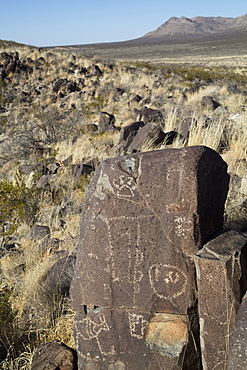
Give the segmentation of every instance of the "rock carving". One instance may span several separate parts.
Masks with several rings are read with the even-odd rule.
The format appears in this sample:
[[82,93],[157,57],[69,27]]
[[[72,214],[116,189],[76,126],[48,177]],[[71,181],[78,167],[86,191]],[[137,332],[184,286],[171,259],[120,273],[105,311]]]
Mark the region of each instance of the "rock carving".
[[[75,335],[79,358],[78,369],[90,368],[100,370],[114,369],[115,363],[120,363],[122,368],[131,369],[181,369],[192,368],[199,369],[201,361],[199,348],[199,320],[197,312],[197,289],[193,256],[207,239],[222,229],[224,204],[229,179],[226,170],[226,166],[221,157],[212,150],[205,147],[192,147],[133,154],[128,156],[104,160],[99,166],[85,194],[81,225],[81,234],[77,258],[75,275],[72,283],[71,292],[73,307],[76,311],[75,322]],[[222,322],[225,323],[225,313],[223,313]]]

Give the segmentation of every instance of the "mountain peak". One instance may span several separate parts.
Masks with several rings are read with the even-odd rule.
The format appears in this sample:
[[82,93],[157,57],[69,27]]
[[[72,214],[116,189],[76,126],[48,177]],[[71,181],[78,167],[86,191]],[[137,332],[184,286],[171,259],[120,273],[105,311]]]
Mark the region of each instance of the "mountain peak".
[[199,16],[192,18],[188,18],[182,15],[180,18],[172,17],[155,30],[146,34],[144,37],[147,38],[152,38],[175,37],[181,37],[197,35],[204,35],[213,34],[221,32],[227,32],[232,31],[237,29],[241,29],[247,31],[247,14],[239,17],[234,18],[220,17],[207,17]]

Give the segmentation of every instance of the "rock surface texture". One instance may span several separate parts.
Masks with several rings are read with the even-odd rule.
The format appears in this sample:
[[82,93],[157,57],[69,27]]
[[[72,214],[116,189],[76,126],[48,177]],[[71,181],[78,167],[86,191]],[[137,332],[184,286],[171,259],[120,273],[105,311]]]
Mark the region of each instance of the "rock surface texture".
[[229,350],[229,341],[240,304],[242,295],[246,288],[246,273],[247,235],[232,230],[223,233],[209,242],[199,251],[195,257],[195,263],[197,275],[198,298],[198,302],[200,325],[200,339],[203,369],[226,369]]
[[247,369],[247,294],[245,294],[238,312],[236,319],[232,336],[230,343],[230,351],[228,359],[227,370]]
[[84,369],[202,369],[199,338],[199,321],[197,311],[197,290],[193,257],[207,240],[222,229],[224,205],[227,193],[229,178],[226,171],[226,164],[217,153],[207,147],[190,147],[181,149],[171,149],[130,155],[103,161],[97,169],[85,196],[81,225],[81,237],[77,256],[76,269],[71,289],[71,295],[73,306],[77,313],[75,319],[75,335],[78,353],[78,369]]
[[52,341],[54,342],[50,342],[40,345],[35,351],[31,367],[31,370],[77,370],[77,363],[76,365],[77,359],[76,352],[61,342],[57,341]]

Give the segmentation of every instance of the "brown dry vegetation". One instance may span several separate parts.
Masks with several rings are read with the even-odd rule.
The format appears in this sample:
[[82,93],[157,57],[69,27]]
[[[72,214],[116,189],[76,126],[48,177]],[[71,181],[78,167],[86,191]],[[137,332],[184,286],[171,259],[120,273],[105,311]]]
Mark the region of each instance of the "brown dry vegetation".
[[[30,218],[18,213],[23,197],[19,199],[15,232],[10,235],[6,232],[1,234],[2,248],[8,237],[17,242],[17,248],[1,254],[0,263],[0,301],[1,341],[8,351],[8,356],[1,364],[2,369],[29,369],[34,348],[41,342],[57,339],[73,347],[73,314],[68,297],[48,296],[42,283],[48,271],[60,257],[59,252],[70,255],[75,251],[78,240],[81,207],[86,186],[89,182],[91,175],[83,175],[78,181],[70,170],[84,158],[93,158],[95,168],[102,159],[119,155],[119,130],[100,132],[91,130],[91,124],[97,125],[100,111],[105,111],[115,115],[116,125],[119,129],[133,121],[133,110],[146,106],[165,111],[164,133],[175,129],[184,118],[194,118],[197,122],[191,130],[188,141],[178,137],[170,147],[181,147],[185,145],[207,145],[220,153],[228,165],[229,172],[242,177],[246,176],[247,110],[247,68],[243,67],[229,66],[204,67],[191,65],[161,64],[157,65],[142,61],[107,61],[76,54],[39,49],[13,43],[0,42],[0,52],[18,52],[22,64],[29,65],[30,69],[11,73],[0,81],[0,180],[6,180],[17,186],[16,174],[21,182],[23,195],[30,188],[35,199]],[[50,226],[52,237],[64,242],[57,248],[42,248],[41,244],[30,237],[30,230],[35,223]],[[201,107],[201,98],[206,95],[212,96],[224,109],[212,110]],[[36,169],[29,174],[21,173],[19,167],[24,165],[33,165]],[[59,168],[53,173],[45,174],[44,169],[57,162]],[[157,148],[146,142],[142,151],[166,148],[164,143]],[[66,79],[72,84],[65,84],[55,88],[58,79]],[[133,99],[138,95],[142,98],[138,103]],[[63,163],[70,156],[70,166]],[[96,64],[101,69],[99,75],[95,70]],[[38,148],[51,148],[42,153]],[[48,176],[44,185],[44,176]]]

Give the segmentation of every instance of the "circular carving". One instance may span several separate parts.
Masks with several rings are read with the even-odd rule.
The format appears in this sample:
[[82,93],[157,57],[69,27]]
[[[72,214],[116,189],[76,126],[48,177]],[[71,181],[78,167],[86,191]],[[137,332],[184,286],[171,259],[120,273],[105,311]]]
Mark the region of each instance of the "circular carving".
[[167,299],[172,298],[176,298],[184,293],[187,285],[187,278],[186,274],[177,267],[167,264],[156,263],[151,266],[149,270],[149,278],[150,284],[153,290],[159,298],[163,298]]

